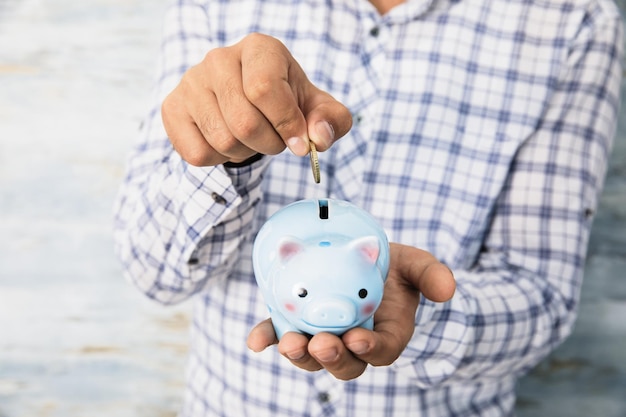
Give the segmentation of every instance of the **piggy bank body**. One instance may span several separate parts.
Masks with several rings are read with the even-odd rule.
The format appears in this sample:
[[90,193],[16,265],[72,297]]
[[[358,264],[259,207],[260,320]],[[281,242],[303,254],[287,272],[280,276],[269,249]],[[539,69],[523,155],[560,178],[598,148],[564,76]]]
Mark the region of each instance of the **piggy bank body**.
[[259,231],[253,247],[253,263],[255,276],[269,310],[278,338],[288,331],[310,334],[328,332],[339,335],[354,327],[373,328],[373,315],[382,300],[383,290],[389,267],[389,245],[385,232],[367,212],[345,201],[329,199],[310,199],[295,202],[283,208],[269,218]]

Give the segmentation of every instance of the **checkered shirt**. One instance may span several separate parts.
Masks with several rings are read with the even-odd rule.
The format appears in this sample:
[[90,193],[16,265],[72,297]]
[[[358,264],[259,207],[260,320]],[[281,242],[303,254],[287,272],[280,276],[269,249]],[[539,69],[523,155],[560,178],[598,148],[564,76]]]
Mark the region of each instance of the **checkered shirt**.
[[[382,16],[365,0],[178,0],[167,9],[154,103],[131,154],[115,208],[115,244],[128,278],[149,297],[167,305],[195,297],[186,395],[180,416],[308,416],[380,417],[387,416],[506,416],[514,413],[516,379],[548,354],[570,333],[575,319],[589,234],[613,139],[619,105],[622,29],[618,9],[608,0],[409,0]],[[271,213],[298,199],[328,197],[350,201],[374,215],[393,241],[426,249],[454,270],[458,287],[452,301],[438,304],[422,299],[415,320],[415,334],[401,357],[390,367],[369,367],[361,377],[344,383],[324,371],[310,373],[296,368],[271,347],[262,353],[249,352],[245,343],[249,330],[268,315],[252,273],[251,248],[255,233]],[[174,88],[187,68],[199,62],[210,49],[235,43],[251,32],[267,33],[283,41],[313,82],[350,108],[355,125],[348,134],[320,156],[322,184],[313,183],[308,159],[295,157],[287,151],[240,168],[189,166],[173,150],[161,124],[160,101]]]

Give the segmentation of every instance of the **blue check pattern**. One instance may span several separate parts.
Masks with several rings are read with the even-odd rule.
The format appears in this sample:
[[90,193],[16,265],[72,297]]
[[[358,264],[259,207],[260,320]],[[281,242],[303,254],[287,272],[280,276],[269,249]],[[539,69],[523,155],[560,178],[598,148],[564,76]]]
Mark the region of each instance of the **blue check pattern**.
[[[621,75],[621,17],[609,0],[408,0],[381,17],[366,0],[178,0],[167,11],[153,107],[132,150],[115,209],[116,248],[129,279],[148,296],[167,305],[196,296],[183,416],[358,416],[505,416],[514,414],[515,381],[569,335],[575,319],[589,232],[615,131]],[[249,329],[268,315],[252,274],[251,247],[256,232],[268,216],[290,202],[311,197],[331,197],[351,201],[376,216],[392,240],[426,249],[452,268],[459,284],[453,300],[439,305],[422,299],[415,322],[415,333],[406,351],[391,367],[371,367],[357,380],[342,383],[325,372],[309,373],[295,368],[272,348],[256,355],[244,346]],[[261,32],[282,39],[314,83],[347,105],[353,113],[354,128],[330,150],[321,154],[322,184],[313,183],[308,159],[285,153],[238,168],[189,166],[174,152],[164,132],[159,112],[160,101],[175,87],[185,70],[200,61],[211,48],[233,44],[251,32]]]

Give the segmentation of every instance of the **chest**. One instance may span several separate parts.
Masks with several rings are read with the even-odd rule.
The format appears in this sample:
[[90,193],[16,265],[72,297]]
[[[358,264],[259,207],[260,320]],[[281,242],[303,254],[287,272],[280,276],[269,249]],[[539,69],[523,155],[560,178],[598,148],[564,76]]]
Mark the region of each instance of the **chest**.
[[475,258],[488,227],[493,207],[506,180],[517,151],[537,128],[559,73],[565,50],[562,40],[566,37],[562,16],[523,2],[481,2],[466,1],[453,4],[438,3],[419,16],[400,16],[400,12],[383,17],[353,3],[298,2],[266,8],[254,19],[240,21],[242,35],[254,29],[282,39],[313,82],[349,107],[353,116],[353,129],[330,150],[320,155],[323,182],[319,187],[311,180],[308,160],[284,153],[273,161],[265,186],[268,205],[264,216],[295,200],[313,197],[331,197],[351,201],[373,214],[384,226],[391,240],[425,248],[452,265],[467,265]]

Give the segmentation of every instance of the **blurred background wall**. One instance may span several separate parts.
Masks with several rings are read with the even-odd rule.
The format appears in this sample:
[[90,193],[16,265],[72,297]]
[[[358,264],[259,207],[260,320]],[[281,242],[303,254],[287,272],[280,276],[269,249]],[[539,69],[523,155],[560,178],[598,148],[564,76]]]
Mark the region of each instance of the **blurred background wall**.
[[[167,309],[150,303],[121,278],[121,269],[112,252],[111,204],[122,175],[126,152],[135,137],[148,102],[165,1],[148,0],[0,0],[0,417],[46,416],[63,417],[157,417],[174,416],[181,399],[190,304]],[[519,417],[626,417],[626,109],[624,105],[604,195],[592,235],[579,319],[573,336],[520,383]],[[626,0],[620,0],[623,11]]]

